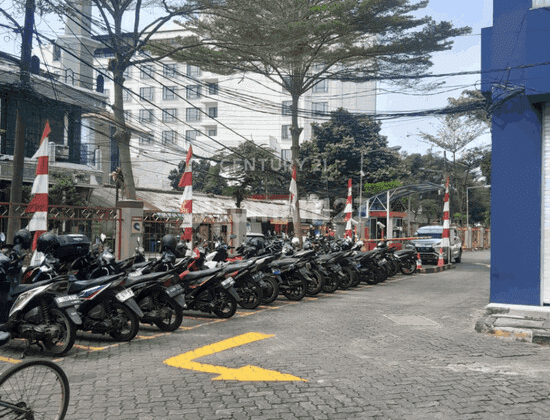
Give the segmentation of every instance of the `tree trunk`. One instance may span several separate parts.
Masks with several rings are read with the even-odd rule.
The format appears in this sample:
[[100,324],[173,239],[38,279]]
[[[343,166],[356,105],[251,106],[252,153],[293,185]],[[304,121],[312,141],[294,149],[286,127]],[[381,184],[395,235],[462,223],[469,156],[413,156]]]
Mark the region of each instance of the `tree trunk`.
[[131,133],[126,127],[123,106],[123,77],[122,75],[123,69],[119,68],[118,64],[115,64],[114,75],[114,106],[113,106],[116,129],[114,137],[118,147],[119,152],[120,164],[124,180],[123,195],[126,199],[136,200],[136,196],[130,151],[130,143]]

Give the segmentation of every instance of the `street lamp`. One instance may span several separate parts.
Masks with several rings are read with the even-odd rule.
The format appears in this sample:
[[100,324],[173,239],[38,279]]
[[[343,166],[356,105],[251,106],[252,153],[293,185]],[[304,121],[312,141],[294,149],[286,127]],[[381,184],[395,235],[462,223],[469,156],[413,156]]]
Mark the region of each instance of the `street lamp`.
[[466,208],[467,214],[466,213],[467,218],[466,223],[466,227],[469,227],[469,189],[478,188],[489,188],[492,186],[490,185],[485,185],[481,186],[466,187],[467,193],[467,210]]

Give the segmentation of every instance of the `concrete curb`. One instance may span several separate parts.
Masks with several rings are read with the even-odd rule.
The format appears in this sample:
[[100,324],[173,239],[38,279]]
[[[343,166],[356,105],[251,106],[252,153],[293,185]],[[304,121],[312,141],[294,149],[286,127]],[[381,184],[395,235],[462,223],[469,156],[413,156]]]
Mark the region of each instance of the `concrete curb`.
[[457,267],[452,264],[445,264],[444,266],[438,267],[439,266],[429,267],[423,268],[416,271],[422,274],[431,273],[441,272],[442,271],[456,268]]
[[483,317],[476,322],[475,329],[478,332],[516,341],[539,343],[550,343],[550,307],[541,307],[521,305],[489,304]]

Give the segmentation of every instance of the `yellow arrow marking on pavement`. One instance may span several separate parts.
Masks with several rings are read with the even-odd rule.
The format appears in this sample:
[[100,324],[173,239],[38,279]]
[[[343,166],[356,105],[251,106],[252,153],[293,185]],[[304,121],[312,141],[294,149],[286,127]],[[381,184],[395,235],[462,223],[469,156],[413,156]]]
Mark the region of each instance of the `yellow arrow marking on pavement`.
[[240,368],[229,368],[220,366],[204,364],[192,361],[195,359],[214,354],[235,347],[272,337],[275,336],[251,332],[215,343],[165,360],[164,363],[170,366],[203,372],[220,374],[211,380],[261,381],[302,381],[307,382],[307,380],[291,375],[248,365]]

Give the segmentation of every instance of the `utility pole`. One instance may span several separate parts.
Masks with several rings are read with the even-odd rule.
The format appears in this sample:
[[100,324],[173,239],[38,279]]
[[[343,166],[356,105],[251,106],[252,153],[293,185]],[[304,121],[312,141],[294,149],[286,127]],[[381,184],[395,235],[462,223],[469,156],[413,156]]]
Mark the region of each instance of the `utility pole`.
[[35,0],[26,0],[25,11],[25,22],[22,37],[20,79],[20,88],[16,120],[13,162],[9,211],[7,239],[8,243],[12,245],[15,232],[20,229],[21,221],[15,210],[16,206],[22,202],[22,189],[24,170],[25,140],[26,124],[25,125],[24,108],[25,98],[29,90],[30,82],[30,71],[32,47],[32,42],[34,22]]

